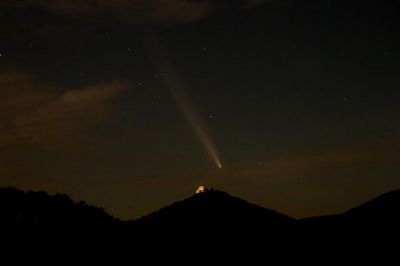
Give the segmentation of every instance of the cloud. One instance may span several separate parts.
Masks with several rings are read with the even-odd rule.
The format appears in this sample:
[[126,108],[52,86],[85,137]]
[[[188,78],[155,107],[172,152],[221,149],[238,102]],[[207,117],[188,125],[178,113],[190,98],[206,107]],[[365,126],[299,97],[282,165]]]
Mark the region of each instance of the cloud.
[[65,91],[56,87],[35,83],[29,75],[21,73],[0,73],[0,148],[9,147],[19,147],[26,146],[43,149],[57,149],[73,147],[82,142],[86,133],[106,119],[110,113],[114,101],[126,87],[123,83],[116,82],[97,84],[83,88]]
[[5,12],[19,10],[26,8],[34,8],[52,13],[58,15],[64,15],[76,17],[93,17],[110,16],[134,24],[153,23],[176,22],[186,22],[199,20],[211,14],[213,10],[221,6],[221,3],[232,5],[240,6],[244,8],[251,8],[266,2],[273,2],[276,0],[252,0],[230,1],[215,1],[167,0],[6,0],[0,2],[0,14]]
[[387,170],[388,175],[392,175],[392,172],[398,172],[399,168],[396,166],[400,164],[400,140],[397,138],[384,138],[380,139],[365,140],[362,144],[349,145],[348,147],[341,147],[331,150],[322,151],[315,153],[302,152],[289,154],[264,161],[260,167],[252,168],[241,174],[250,178],[254,178],[253,182],[259,182],[267,184],[272,184],[292,182],[296,180],[302,180],[306,182],[313,180],[329,180],[331,183],[333,179],[328,177],[336,177],[340,179],[351,178],[359,179],[375,173],[381,173],[383,169]]
[[109,15],[126,21],[132,23],[141,23],[174,22],[191,21],[200,19],[208,14],[212,5],[205,2],[198,2],[182,0],[11,0],[0,3],[0,10],[6,11],[27,8],[35,8],[44,10],[56,14],[76,16],[96,16]]

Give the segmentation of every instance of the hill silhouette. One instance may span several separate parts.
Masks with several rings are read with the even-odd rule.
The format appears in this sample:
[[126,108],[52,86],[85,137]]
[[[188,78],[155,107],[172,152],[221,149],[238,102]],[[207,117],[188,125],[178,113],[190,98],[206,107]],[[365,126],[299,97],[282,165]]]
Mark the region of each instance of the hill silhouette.
[[399,224],[400,220],[400,190],[395,190],[381,195],[374,199],[358,207],[349,210],[343,215],[351,219],[364,220],[369,222],[378,223],[382,221]]
[[135,221],[131,222],[132,226],[151,234],[171,234],[175,236],[188,236],[192,237],[193,231],[200,235],[229,236],[233,235],[236,237],[248,235],[277,234],[289,229],[295,222],[295,220],[287,216],[271,210],[249,203],[246,201],[232,196],[224,192],[215,190],[211,190],[206,192],[197,194],[177,202],[158,211],[141,218]]
[[107,231],[121,222],[107,214],[103,209],[91,206],[82,201],[78,202],[72,201],[69,196],[62,194],[58,194],[51,196],[42,191],[38,192],[25,192],[12,188],[4,188],[0,190],[0,229],[4,234],[47,235],[57,236],[75,234],[95,234],[101,232]]
[[290,224],[295,220],[275,211],[267,209],[232,196],[224,192],[215,190],[211,190],[203,193],[199,193],[164,208],[156,212],[139,219],[139,221],[146,223],[159,223],[160,219],[166,222],[175,222],[179,219],[182,221],[178,223],[185,223],[192,222],[197,223],[199,222],[207,224],[211,223],[216,224],[224,223],[224,219],[233,219],[240,220],[241,223],[245,223],[251,221],[259,220],[259,222],[267,222],[275,225]]
[[296,220],[278,212],[255,205],[221,191],[210,191],[193,195],[139,219],[130,221],[121,221],[107,214],[103,209],[91,206],[83,202],[74,202],[67,195],[59,194],[51,196],[44,192],[25,192],[12,188],[0,189],[0,228],[2,235],[21,240],[34,245],[43,240],[61,246],[66,245],[66,240],[74,239],[75,246],[79,245],[83,248],[90,247],[101,247],[106,250],[126,250],[126,254],[130,254],[132,247],[156,251],[199,250],[218,250],[239,251],[257,250],[261,254],[267,250],[272,253],[278,250],[298,254],[306,254],[311,250],[332,257],[345,254],[343,250],[349,250],[354,257],[357,249],[363,252],[373,249],[376,251],[383,246],[390,251],[391,243],[399,237],[400,207],[400,190],[389,192],[341,214]]
[[9,230],[20,230],[29,232],[56,231],[60,228],[64,230],[93,231],[102,230],[106,227],[126,225],[133,227],[153,226],[159,229],[166,227],[182,230],[186,227],[196,227],[197,229],[214,227],[220,230],[235,228],[236,231],[247,225],[279,228],[294,227],[298,225],[320,225],[339,226],[348,225],[367,226],[380,225],[393,226],[400,223],[400,190],[392,191],[379,196],[357,207],[352,208],[343,213],[334,215],[307,218],[296,220],[278,212],[251,203],[218,190],[211,190],[204,193],[195,194],[136,220],[123,222],[106,213],[102,208],[91,206],[82,201],[75,202],[68,196],[64,194],[57,194],[52,196],[43,191],[36,192],[30,191],[26,192],[13,188],[0,188],[0,226]]
[[343,222],[357,221],[370,224],[373,223],[385,222],[396,223],[400,221],[400,190],[395,190],[381,195],[357,207],[355,207],[341,214],[334,215],[328,216],[314,217],[302,219],[301,221],[306,222],[314,222],[334,220],[343,220]]
[[400,236],[400,230],[399,225],[400,219],[400,191],[396,190],[377,197],[359,206],[340,214],[302,219],[297,221],[296,238],[301,239],[307,239],[303,243],[302,250],[313,250],[324,257],[333,258],[350,258],[359,263],[362,261],[369,262],[372,258],[381,264],[383,258],[390,258],[397,254],[397,247],[396,243]]

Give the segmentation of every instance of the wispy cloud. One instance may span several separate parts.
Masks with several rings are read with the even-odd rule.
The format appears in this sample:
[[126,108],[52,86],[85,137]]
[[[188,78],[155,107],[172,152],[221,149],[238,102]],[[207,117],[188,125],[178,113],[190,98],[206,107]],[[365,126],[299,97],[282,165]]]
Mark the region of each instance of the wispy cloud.
[[98,125],[107,118],[114,101],[121,92],[126,89],[125,85],[119,82],[103,83],[77,89],[65,91],[57,87],[35,83],[29,75],[18,73],[1,73],[0,78],[0,147],[15,147],[28,146],[41,149],[56,149],[73,147],[84,139],[86,133],[92,128]]
[[360,144],[356,144],[345,147],[339,147],[335,149],[316,152],[301,152],[288,154],[263,161],[259,167],[254,167],[249,169],[243,174],[249,177],[254,176],[258,182],[273,183],[284,183],[289,181],[305,179],[309,180],[316,177],[337,176],[341,178],[348,176],[360,178],[368,172],[370,172],[377,168],[394,169],[400,162],[399,151],[400,143],[398,139],[394,138],[383,138],[381,139],[370,139]]
[[[218,8],[223,1],[202,1],[180,0],[6,0],[0,2],[0,14],[11,10],[13,11],[26,8],[34,8],[60,15],[65,15],[78,17],[97,16],[110,16],[127,22],[136,24],[151,23],[178,22],[196,21],[210,15],[215,8]],[[266,2],[274,2],[277,0],[243,0],[241,1],[223,2],[237,5],[246,8],[253,7]]]
[[11,1],[2,1],[0,4],[0,10],[6,11],[31,7],[40,9],[57,14],[63,15],[82,16],[94,16],[109,15],[133,23],[161,22],[170,21],[190,21],[199,19],[205,16],[209,11],[211,7],[210,3],[179,0],[90,0],[13,0]]

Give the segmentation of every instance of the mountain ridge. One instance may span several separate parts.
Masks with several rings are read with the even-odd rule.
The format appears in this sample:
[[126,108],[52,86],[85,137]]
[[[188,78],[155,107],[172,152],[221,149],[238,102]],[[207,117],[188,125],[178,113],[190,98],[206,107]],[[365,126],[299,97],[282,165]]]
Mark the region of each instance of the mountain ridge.
[[[341,213],[324,215],[320,215],[301,218],[296,219],[272,209],[266,208],[256,204],[247,201],[238,197],[233,196],[226,192],[219,190],[214,190],[214,189],[205,193],[194,194],[165,206],[155,211],[135,219],[127,220],[132,221],[139,220],[147,217],[159,211],[181,202],[184,202],[197,197],[207,194],[218,194],[246,203],[255,207],[277,213],[293,220],[303,220],[321,217],[328,217],[358,212],[362,209],[367,209],[371,207],[377,208],[381,204],[388,204],[388,203],[400,201],[400,189],[392,190],[378,195],[369,200],[366,201],[357,206],[349,208]],[[65,201],[78,205],[82,205],[99,210],[99,211],[103,212],[115,220],[121,220],[107,213],[103,208],[94,206],[81,200],[75,201],[70,198],[67,194],[60,193],[50,194],[45,191],[41,190],[36,191],[30,190],[25,191],[14,187],[0,187],[0,207],[3,206],[8,194],[10,201],[16,195],[35,195],[47,198],[59,199],[64,198]],[[392,204],[392,207],[397,207],[397,204]]]
[[[247,259],[256,258],[261,259],[266,257],[281,260],[296,260],[300,257],[316,260],[319,256],[329,258],[354,258],[374,254],[397,254],[397,246],[392,244],[400,237],[399,223],[400,205],[400,191],[393,191],[382,195],[359,206],[360,210],[370,216],[378,215],[377,219],[372,220],[363,214],[359,215],[355,208],[341,214],[297,220],[275,211],[264,208],[232,196],[224,192],[214,191],[195,195],[174,203],[160,210],[136,220],[122,221],[110,216],[103,209],[73,201],[66,195],[51,196],[44,192],[25,192],[9,188],[0,190],[0,232],[5,242],[15,251],[37,250],[36,254],[42,254],[43,250],[55,250],[61,256],[73,256],[84,255],[101,262],[105,256],[132,258],[132,253],[147,260],[163,260],[162,253],[173,259],[183,259],[181,253],[192,258],[200,255],[212,255],[221,258],[235,261],[238,256]],[[381,216],[377,214],[376,209],[395,214]]]

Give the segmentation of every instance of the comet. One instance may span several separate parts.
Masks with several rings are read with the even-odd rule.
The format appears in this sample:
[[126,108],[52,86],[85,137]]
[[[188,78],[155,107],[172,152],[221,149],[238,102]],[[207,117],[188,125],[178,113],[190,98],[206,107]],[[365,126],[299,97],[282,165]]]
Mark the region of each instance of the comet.
[[161,44],[157,36],[154,32],[148,32],[145,39],[146,39],[145,47],[148,51],[151,60],[159,72],[162,73],[160,76],[169,90],[173,98],[197,137],[212,160],[219,169],[224,168],[218,152],[209,132],[203,120],[195,108],[194,105],[187,94],[185,89],[185,85],[179,75],[177,69],[168,56],[166,49]]

